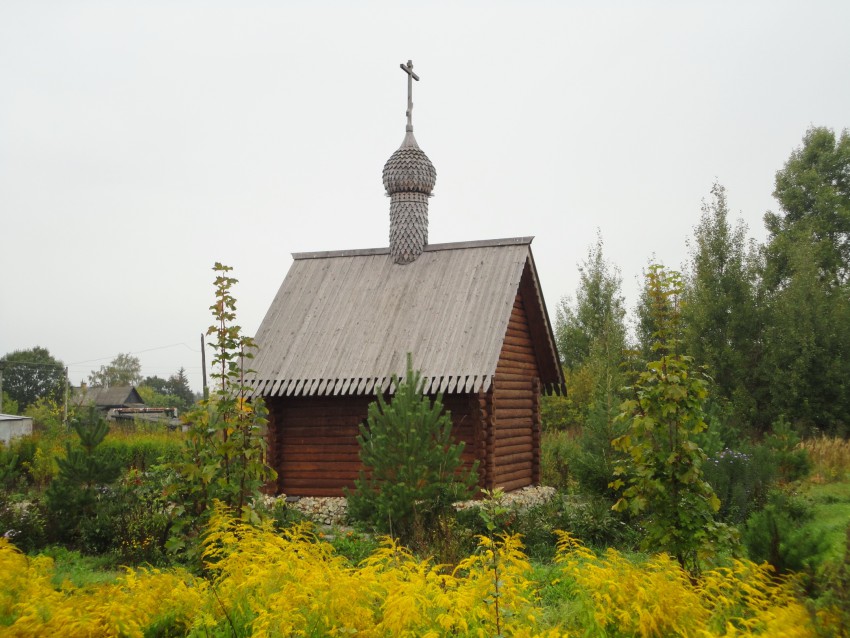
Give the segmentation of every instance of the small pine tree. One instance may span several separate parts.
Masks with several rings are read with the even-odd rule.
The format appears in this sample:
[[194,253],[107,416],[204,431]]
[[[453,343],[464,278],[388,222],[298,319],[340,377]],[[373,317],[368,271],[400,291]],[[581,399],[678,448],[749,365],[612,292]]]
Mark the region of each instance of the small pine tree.
[[396,535],[403,540],[409,540],[415,532],[444,512],[455,501],[470,497],[477,478],[477,468],[464,469],[461,457],[464,442],[454,443],[452,437],[452,423],[449,413],[444,410],[440,394],[433,401],[423,394],[420,372],[413,370],[411,356],[408,355],[406,377],[401,381],[394,375],[392,383],[397,390],[389,402],[378,392],[377,401],[369,405],[367,423],[360,426],[360,458],[364,467],[355,483],[355,490],[348,495],[349,511],[354,518],[369,521],[378,528]]
[[48,488],[46,498],[50,528],[55,541],[75,543],[79,540],[80,526],[97,515],[99,488],[114,482],[120,474],[121,468],[117,462],[96,454],[97,447],[102,443],[109,431],[107,423],[92,406],[86,419],[73,421],[73,427],[79,439],[79,447],[66,442],[66,458],[57,460],[59,472]]
[[759,562],[765,561],[771,564],[779,575],[797,571],[806,574],[802,580],[811,583],[811,579],[823,561],[824,555],[830,550],[831,545],[824,529],[810,524],[814,518],[814,512],[810,503],[803,499],[781,491],[774,491],[769,496],[768,501],[764,508],[752,514],[743,528],[743,540],[749,559]]

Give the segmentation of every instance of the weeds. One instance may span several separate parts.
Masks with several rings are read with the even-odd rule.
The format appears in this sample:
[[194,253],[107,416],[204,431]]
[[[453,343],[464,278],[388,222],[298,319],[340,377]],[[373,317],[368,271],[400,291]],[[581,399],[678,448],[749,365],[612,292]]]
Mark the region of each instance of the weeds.
[[807,439],[801,443],[800,447],[806,451],[814,467],[812,479],[817,482],[835,482],[847,479],[850,466],[850,441],[839,437],[834,437],[820,436],[822,437]]
[[[633,560],[612,549],[597,555],[567,533],[559,534],[557,562],[532,569],[516,534],[480,538],[480,548],[452,569],[416,555],[387,537],[356,567],[314,532],[310,523],[295,524],[277,534],[271,525],[252,527],[219,506],[215,508],[203,544],[209,578],[195,577],[183,570],[128,569],[101,582],[62,578],[61,591],[56,589],[57,568],[50,556],[26,557],[0,538],[0,571],[5,575],[0,595],[0,630],[9,635],[186,635],[319,636],[355,634],[366,637],[413,636],[547,636],[771,636],[812,637],[839,633],[847,587],[846,566],[835,572],[833,592],[818,610],[810,611],[796,598],[794,579],[778,577],[770,567],[741,560],[704,572],[694,579],[666,554]],[[78,564],[84,558],[56,554],[56,565],[66,560]],[[493,591],[498,591],[499,614],[494,613]]]

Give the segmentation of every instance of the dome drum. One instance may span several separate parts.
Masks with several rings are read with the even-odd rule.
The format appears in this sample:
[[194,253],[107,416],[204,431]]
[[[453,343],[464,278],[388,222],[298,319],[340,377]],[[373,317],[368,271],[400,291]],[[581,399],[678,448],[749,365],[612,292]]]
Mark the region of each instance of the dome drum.
[[428,242],[428,207],[426,195],[417,193],[394,195],[390,210],[390,250],[394,263],[405,264],[413,262],[420,256]]

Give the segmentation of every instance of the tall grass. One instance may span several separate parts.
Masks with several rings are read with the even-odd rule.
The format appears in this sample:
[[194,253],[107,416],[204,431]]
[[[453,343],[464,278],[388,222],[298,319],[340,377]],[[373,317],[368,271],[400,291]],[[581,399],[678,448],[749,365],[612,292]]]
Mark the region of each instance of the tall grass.
[[814,467],[812,475],[813,480],[821,482],[834,482],[847,480],[850,476],[850,441],[839,437],[824,436],[808,439],[801,442],[800,446],[806,450]]

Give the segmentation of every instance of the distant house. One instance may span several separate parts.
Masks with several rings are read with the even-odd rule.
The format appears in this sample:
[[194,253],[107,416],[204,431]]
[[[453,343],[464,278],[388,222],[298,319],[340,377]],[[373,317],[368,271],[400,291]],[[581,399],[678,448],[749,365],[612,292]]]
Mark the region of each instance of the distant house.
[[135,408],[144,406],[144,401],[134,386],[90,387],[84,385],[74,390],[73,403],[80,406],[93,405],[103,412],[118,408]]
[[0,414],[0,441],[5,445],[9,445],[13,439],[33,434],[33,419],[28,417],[4,414]]
[[147,407],[136,388],[132,386],[90,387],[83,386],[75,389],[74,398],[74,404],[82,407],[87,406],[94,406],[111,421],[147,421],[166,424],[171,428],[180,427],[181,423],[178,417],[178,410],[174,407]]
[[357,431],[377,393],[392,394],[391,375],[405,375],[407,352],[424,379],[424,392],[432,396],[441,393],[452,417],[454,438],[465,443],[463,459],[468,466],[477,461],[481,488],[513,490],[540,483],[540,394],[565,391],[564,378],[531,250],[531,237],[438,244],[428,244],[428,202],[436,177],[435,169],[414,138],[409,118],[404,142],[383,167],[383,183],[391,200],[388,248],[293,254],[293,263],[257,333],[258,354],[251,364],[255,396],[263,396],[269,410],[268,455],[279,476],[273,490],[290,495],[335,496],[352,486],[361,468]]

